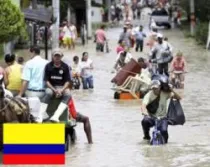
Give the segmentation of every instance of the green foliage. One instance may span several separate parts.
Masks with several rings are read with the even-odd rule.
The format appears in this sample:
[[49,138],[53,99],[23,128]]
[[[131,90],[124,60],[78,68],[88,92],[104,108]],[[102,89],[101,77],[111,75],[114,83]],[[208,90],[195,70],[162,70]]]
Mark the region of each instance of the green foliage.
[[200,44],[204,44],[205,45],[207,41],[208,35],[208,22],[203,22],[205,23],[200,23],[196,28],[195,38],[198,43]]
[[[195,2],[195,15],[199,20],[204,22],[209,20],[210,18],[210,0],[194,0]],[[188,15],[190,15],[190,1],[188,0],[181,0],[180,3],[183,8],[187,11]]]
[[2,57],[3,53],[3,44],[0,44],[0,59]]
[[26,28],[25,24],[24,17],[21,11],[18,7],[11,3],[11,0],[0,0],[0,14],[1,12],[0,19],[0,44],[6,42],[13,40],[20,36],[25,38],[27,37]]
[[21,0],[21,6],[23,9],[29,7],[30,5],[30,0]]

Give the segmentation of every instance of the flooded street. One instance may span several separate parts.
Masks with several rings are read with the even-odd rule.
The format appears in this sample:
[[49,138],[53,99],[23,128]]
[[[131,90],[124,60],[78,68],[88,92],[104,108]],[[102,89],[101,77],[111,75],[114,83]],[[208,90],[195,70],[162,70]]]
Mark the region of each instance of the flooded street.
[[[94,63],[94,75],[95,89],[92,91],[85,91],[81,90],[72,92],[78,112],[83,114],[89,116],[92,127],[93,139],[94,145],[88,145],[82,124],[77,124],[76,130],[77,132],[77,140],[75,145],[71,146],[69,151],[66,156],[66,167],[210,167],[210,113],[209,109],[210,105],[210,96],[209,92],[210,88],[210,52],[205,51],[192,40],[185,38],[182,32],[176,29],[168,30],[161,30],[162,33],[169,38],[169,41],[172,45],[175,53],[180,49],[184,54],[188,64],[186,78],[185,82],[184,97],[182,101],[183,106],[186,117],[186,124],[183,126],[169,126],[169,142],[167,145],[158,147],[151,146],[143,142],[143,134],[141,124],[142,116],[140,110],[141,100],[121,101],[114,100],[114,91],[111,89],[112,85],[110,81],[114,76],[111,72],[116,57],[116,53],[115,49],[117,45],[118,37],[123,28],[114,28],[107,31],[109,41],[109,45],[112,50],[110,53],[98,54],[95,51],[95,44],[91,41],[84,48],[80,46],[73,52],[65,51],[65,59],[69,61],[77,54],[80,58],[83,51],[88,51],[90,56]],[[134,58],[141,57],[147,58],[145,54],[136,52],[132,49],[132,54]],[[148,53],[148,48],[145,46],[145,53]]]
[[[187,120],[184,126],[169,127],[169,142],[166,146],[156,147],[152,147],[146,144],[142,141],[143,135],[141,125],[142,116],[140,112],[140,101],[117,101],[113,99],[114,92],[110,89],[112,85],[110,82],[113,76],[111,72],[116,56],[115,49],[121,28],[116,28],[108,30],[109,43],[113,52],[102,55],[96,55],[93,45],[88,48],[91,57],[94,61],[95,70],[94,74],[95,78],[95,88],[93,92],[75,91],[73,93],[78,111],[89,116],[92,124],[94,145],[88,145],[83,130],[83,125],[79,124],[76,129],[78,138],[76,145],[72,147],[70,151],[67,155],[67,166],[80,167],[135,167],[139,166],[144,167],[210,167],[210,138],[209,131],[210,123],[209,110],[210,102],[209,100],[210,78],[206,76],[210,73],[209,64],[209,53],[204,50],[190,39],[185,39],[183,33],[178,30],[165,30],[161,32],[170,39],[168,40],[173,46],[175,54],[179,50],[183,51],[188,63],[188,74],[186,74],[184,97],[182,101]],[[140,53],[136,53],[132,51],[134,57],[146,56]],[[80,53],[87,49],[80,50]],[[74,55],[68,55],[72,57]]]

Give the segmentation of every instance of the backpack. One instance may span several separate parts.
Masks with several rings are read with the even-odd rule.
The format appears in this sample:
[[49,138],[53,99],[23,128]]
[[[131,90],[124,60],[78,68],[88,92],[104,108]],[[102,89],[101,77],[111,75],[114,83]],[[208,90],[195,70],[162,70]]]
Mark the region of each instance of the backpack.
[[[163,63],[171,63],[173,59],[173,56],[171,52],[170,51],[169,54],[163,56]],[[167,43],[167,50],[169,51],[170,47]]]

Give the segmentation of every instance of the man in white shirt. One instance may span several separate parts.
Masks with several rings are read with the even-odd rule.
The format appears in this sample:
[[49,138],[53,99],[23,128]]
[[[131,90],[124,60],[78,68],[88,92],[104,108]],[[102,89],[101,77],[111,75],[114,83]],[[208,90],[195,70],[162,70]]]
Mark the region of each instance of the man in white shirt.
[[131,53],[130,53],[126,51],[122,51],[119,53],[114,66],[114,69],[118,71],[129,62],[131,62],[129,61],[133,58],[132,57]]
[[157,63],[158,67],[158,70],[159,74],[164,74],[164,73],[168,76],[169,76],[168,69],[169,57],[173,56],[172,55],[172,49],[171,45],[167,44],[169,43],[163,40],[163,36],[162,34],[158,34],[157,37],[158,42],[155,45],[152,49],[150,53],[150,60],[153,62]]
[[[27,62],[26,63],[23,69],[22,78],[22,86],[18,96],[21,97],[25,94],[28,97],[37,97],[41,100],[44,97],[45,93],[45,89],[46,87],[44,79],[44,71],[45,67],[48,62],[47,60],[43,59],[40,55],[40,49],[37,47],[35,46],[30,49],[30,50],[32,54],[31,58],[32,59]],[[42,120],[48,118],[48,116],[46,112],[47,107],[46,106],[41,104],[40,109],[38,116],[36,120],[38,122],[42,122]]]

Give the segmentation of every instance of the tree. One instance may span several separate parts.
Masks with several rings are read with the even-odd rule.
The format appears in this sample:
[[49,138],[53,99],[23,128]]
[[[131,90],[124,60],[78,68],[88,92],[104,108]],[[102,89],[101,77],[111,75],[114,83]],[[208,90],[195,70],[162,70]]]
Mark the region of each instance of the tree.
[[0,44],[2,43],[11,41],[17,38],[18,37],[22,37],[26,38],[27,36],[25,23],[24,18],[24,16],[19,8],[13,4],[12,4],[11,0],[1,0],[0,3],[0,14],[1,12],[0,19]]
[[[210,18],[210,1],[208,0],[195,0],[195,15],[200,21],[205,22],[207,21],[207,23]],[[189,11],[190,7],[189,0],[182,0],[181,2],[181,6],[187,11],[188,15],[190,15],[190,9]]]
[[26,8],[30,6],[31,1],[29,0],[21,0],[21,8]]

